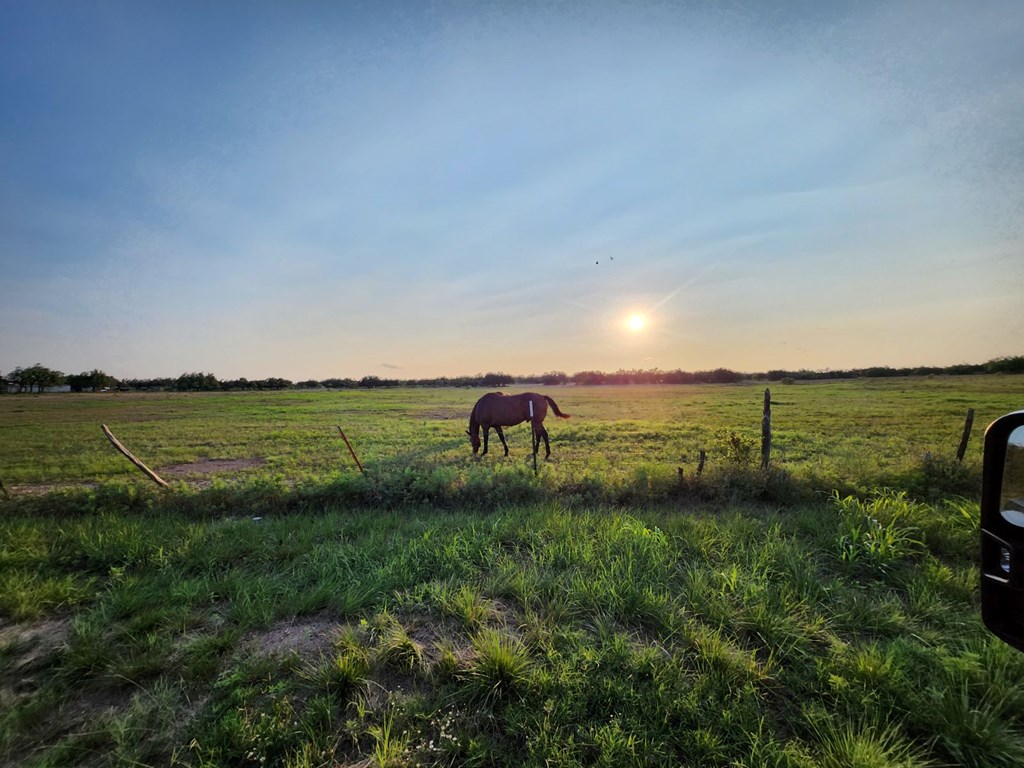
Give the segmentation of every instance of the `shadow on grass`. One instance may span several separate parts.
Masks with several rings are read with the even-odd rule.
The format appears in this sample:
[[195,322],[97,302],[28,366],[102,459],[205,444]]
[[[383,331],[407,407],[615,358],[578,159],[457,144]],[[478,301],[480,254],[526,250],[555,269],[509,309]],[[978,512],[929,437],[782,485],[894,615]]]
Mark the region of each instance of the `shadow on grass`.
[[953,497],[977,498],[980,490],[980,469],[942,460],[927,459],[900,475],[866,478],[797,477],[782,468],[759,469],[740,463],[725,463],[700,475],[684,475],[665,467],[646,466],[618,475],[561,476],[545,471],[535,474],[527,463],[422,467],[392,467],[297,484],[282,477],[260,476],[229,482],[218,480],[204,489],[177,483],[169,491],[152,487],[140,480],[0,498],[0,514],[11,516],[75,517],[102,514],[176,513],[195,518],[279,515],[342,509],[396,509],[421,507],[440,510],[487,511],[515,504],[553,502],[573,508],[659,504],[726,506],[749,502],[787,507],[838,494],[866,497],[881,487],[905,492],[913,499],[928,501]]

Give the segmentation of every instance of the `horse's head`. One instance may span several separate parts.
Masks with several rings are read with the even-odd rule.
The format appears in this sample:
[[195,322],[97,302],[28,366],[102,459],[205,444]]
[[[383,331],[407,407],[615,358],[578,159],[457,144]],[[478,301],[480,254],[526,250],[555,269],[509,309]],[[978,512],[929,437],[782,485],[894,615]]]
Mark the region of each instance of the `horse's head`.
[[476,454],[479,450],[481,443],[479,435],[479,431],[478,429],[474,431],[467,430],[467,435],[469,436],[471,445],[472,445],[473,453]]

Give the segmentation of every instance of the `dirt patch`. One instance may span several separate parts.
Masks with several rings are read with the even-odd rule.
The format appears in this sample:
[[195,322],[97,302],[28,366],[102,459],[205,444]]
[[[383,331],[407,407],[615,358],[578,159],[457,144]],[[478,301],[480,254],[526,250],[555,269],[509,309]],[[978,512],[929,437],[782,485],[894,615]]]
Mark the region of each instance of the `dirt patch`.
[[267,462],[264,458],[250,458],[248,459],[209,459],[186,463],[165,466],[159,468],[158,473],[163,477],[179,478],[183,477],[238,472],[266,466]]
[[0,649],[8,656],[6,672],[16,676],[35,667],[39,661],[52,655],[63,646],[68,636],[72,623],[69,618],[45,620],[31,624],[0,622]]
[[301,620],[279,623],[269,630],[251,633],[244,641],[245,646],[261,654],[272,655],[298,654],[303,660],[311,660],[330,655],[339,632],[345,624],[325,617],[308,617]]
[[468,420],[469,411],[465,408],[435,408],[435,409],[420,411],[415,414],[415,418],[426,420]]
[[50,619],[30,624],[13,623],[0,621],[0,711],[10,710],[16,703],[31,697],[41,685],[41,677],[51,665],[53,659],[65,644],[71,628],[71,619]]
[[82,483],[54,483],[32,484],[12,485],[7,489],[9,497],[20,496],[43,496],[51,493],[80,491],[88,489],[95,489],[99,487],[98,483],[92,482],[84,482]]

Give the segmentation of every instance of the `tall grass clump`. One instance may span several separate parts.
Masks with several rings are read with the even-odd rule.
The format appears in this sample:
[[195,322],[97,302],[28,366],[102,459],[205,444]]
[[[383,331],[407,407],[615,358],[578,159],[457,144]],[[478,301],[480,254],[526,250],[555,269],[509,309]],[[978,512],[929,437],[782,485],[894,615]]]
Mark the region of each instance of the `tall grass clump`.
[[934,768],[939,764],[927,756],[926,750],[907,741],[896,726],[860,725],[856,723],[838,724],[828,720],[823,723],[812,726],[816,744],[815,764],[823,768]]
[[841,561],[850,565],[880,575],[890,571],[905,559],[910,558],[921,552],[923,548],[920,531],[906,523],[911,505],[904,494],[882,492],[866,503],[850,496],[844,497],[835,494],[832,499],[839,515],[839,532],[836,543],[837,555]]
[[521,640],[496,628],[485,627],[473,634],[471,641],[474,657],[465,674],[471,698],[488,704],[503,701],[514,695],[522,695],[529,682],[532,664],[529,652]]

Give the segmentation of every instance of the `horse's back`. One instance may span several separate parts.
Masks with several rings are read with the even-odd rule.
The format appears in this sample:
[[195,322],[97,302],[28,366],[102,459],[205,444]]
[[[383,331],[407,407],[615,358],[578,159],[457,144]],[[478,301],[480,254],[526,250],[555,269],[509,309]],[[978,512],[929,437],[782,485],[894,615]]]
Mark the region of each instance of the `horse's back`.
[[514,426],[530,418],[528,407],[529,393],[518,395],[508,395],[502,392],[485,393],[478,401],[474,409],[475,419],[482,425]]

